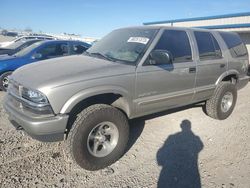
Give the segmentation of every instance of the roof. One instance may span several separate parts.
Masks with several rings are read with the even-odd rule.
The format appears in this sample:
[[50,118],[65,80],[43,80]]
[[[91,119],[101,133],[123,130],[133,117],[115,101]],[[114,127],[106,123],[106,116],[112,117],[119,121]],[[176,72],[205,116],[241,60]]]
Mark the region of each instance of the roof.
[[[133,26],[121,28],[120,28],[116,30],[125,29],[156,29],[158,30],[163,29],[178,30],[184,30],[199,31],[207,31],[209,32],[213,31],[210,28],[192,27],[185,27],[173,26],[157,25],[145,25],[141,26]],[[216,32],[216,30],[213,30],[214,31],[212,32]]]
[[168,23],[185,22],[191,21],[206,20],[219,19],[224,18],[239,17],[246,16],[250,16],[250,12],[243,12],[245,13],[240,13],[228,14],[212,16],[203,17],[187,18],[181,19],[177,19],[161,21],[151,22],[146,22],[142,24],[144,25],[161,24]]
[[87,46],[91,46],[91,45],[85,42],[76,40],[42,40],[41,43],[55,43],[62,42],[77,43],[81,43],[86,45]]

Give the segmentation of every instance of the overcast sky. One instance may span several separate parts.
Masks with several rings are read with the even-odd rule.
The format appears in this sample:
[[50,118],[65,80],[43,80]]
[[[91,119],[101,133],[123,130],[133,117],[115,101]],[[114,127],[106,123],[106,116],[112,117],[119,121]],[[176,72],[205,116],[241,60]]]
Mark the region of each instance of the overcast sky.
[[19,29],[24,29],[28,27],[37,32],[41,31],[51,33],[55,33],[59,34],[64,32],[71,33],[80,34],[83,36],[97,37],[99,38],[116,28],[137,25],[142,25],[143,22],[159,21],[172,19],[196,17],[245,12],[250,12],[250,0],[209,0],[205,1],[199,0],[174,0],[122,0],[69,0],[0,0],[0,27],[10,29],[14,28]]

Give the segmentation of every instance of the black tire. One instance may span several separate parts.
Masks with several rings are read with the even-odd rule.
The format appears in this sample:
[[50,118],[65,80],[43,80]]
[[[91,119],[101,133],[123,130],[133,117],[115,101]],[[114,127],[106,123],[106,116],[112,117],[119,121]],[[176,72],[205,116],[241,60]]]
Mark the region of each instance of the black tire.
[[[207,115],[215,119],[222,120],[223,120],[230,116],[235,106],[237,99],[237,90],[235,85],[229,82],[221,82],[217,88],[216,89],[211,99],[207,100],[205,106],[205,108]],[[231,93],[233,98],[232,101],[232,103],[230,107],[227,111],[223,111],[222,108],[222,100],[225,95],[229,93],[229,94]]]
[[3,73],[0,77],[0,90],[5,91],[7,90],[7,86],[6,88],[5,85],[3,83],[6,78],[13,73],[10,71],[8,72]]
[[[124,153],[126,149],[129,136],[129,128],[128,121],[125,115],[119,110],[111,106],[103,104],[97,104],[89,107],[85,109],[80,113],[78,115],[69,133],[66,141],[69,154],[74,161],[81,167],[87,170],[92,170],[90,171],[101,169],[106,167],[110,165],[119,159]],[[119,133],[119,136],[117,144],[113,150],[107,156],[101,157],[97,157],[91,154],[88,148],[88,138],[91,132],[98,124],[102,122],[107,122],[105,121],[111,122],[115,125]]]

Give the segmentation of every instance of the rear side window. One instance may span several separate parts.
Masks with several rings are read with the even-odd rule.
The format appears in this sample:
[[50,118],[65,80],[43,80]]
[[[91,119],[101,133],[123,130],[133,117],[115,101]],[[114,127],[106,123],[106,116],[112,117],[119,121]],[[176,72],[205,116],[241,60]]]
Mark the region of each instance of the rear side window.
[[201,32],[195,31],[194,34],[196,39],[199,52],[199,56],[200,60],[208,60],[222,58],[222,54],[221,50],[217,41],[211,33],[207,32]]
[[81,54],[87,50],[88,48],[80,44],[74,44],[72,45],[73,49],[73,54]]
[[172,53],[174,60],[173,62],[175,63],[182,62],[187,62],[192,60],[192,56],[191,49],[188,37],[186,32],[185,31],[173,30],[166,30],[162,35],[160,39],[155,48],[156,50],[160,49],[161,50],[166,50]]
[[232,56],[232,57],[236,58],[238,57],[247,56],[248,54],[247,50],[239,35],[235,33],[224,32],[220,32],[220,34],[225,42]]
[[58,43],[54,44],[48,44],[48,45],[44,47],[40,50],[37,52],[41,54],[43,59],[52,58],[61,56],[68,55],[68,44],[66,43]]

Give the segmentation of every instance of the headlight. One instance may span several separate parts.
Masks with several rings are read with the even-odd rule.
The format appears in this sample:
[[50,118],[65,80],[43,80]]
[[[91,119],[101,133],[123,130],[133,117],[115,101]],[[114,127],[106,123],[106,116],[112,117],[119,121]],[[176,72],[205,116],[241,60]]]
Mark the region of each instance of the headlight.
[[8,88],[9,100],[12,104],[14,106],[26,114],[30,114],[30,116],[34,117],[38,117],[45,116],[45,117],[54,115],[54,113],[50,104],[47,98],[44,94],[39,91],[32,89],[31,89],[24,87],[16,82],[14,80],[10,79],[10,84]]
[[39,104],[48,104],[48,101],[45,95],[38,91],[26,88],[22,88],[21,93],[22,98],[26,99],[32,102]]
[[23,109],[28,111],[34,115],[39,115],[39,116],[43,115],[45,116],[49,116],[53,114],[53,111],[45,95],[39,91],[27,88],[21,86],[21,87],[19,90],[20,94],[21,92],[21,97],[23,100],[22,107]]
[[[21,97],[25,100],[23,104],[23,108],[27,109],[28,110],[34,114],[46,115],[50,115],[53,114],[53,111],[48,101],[46,96],[42,93],[39,91],[23,87],[20,89],[21,93]],[[31,102],[28,102],[29,101]]]

